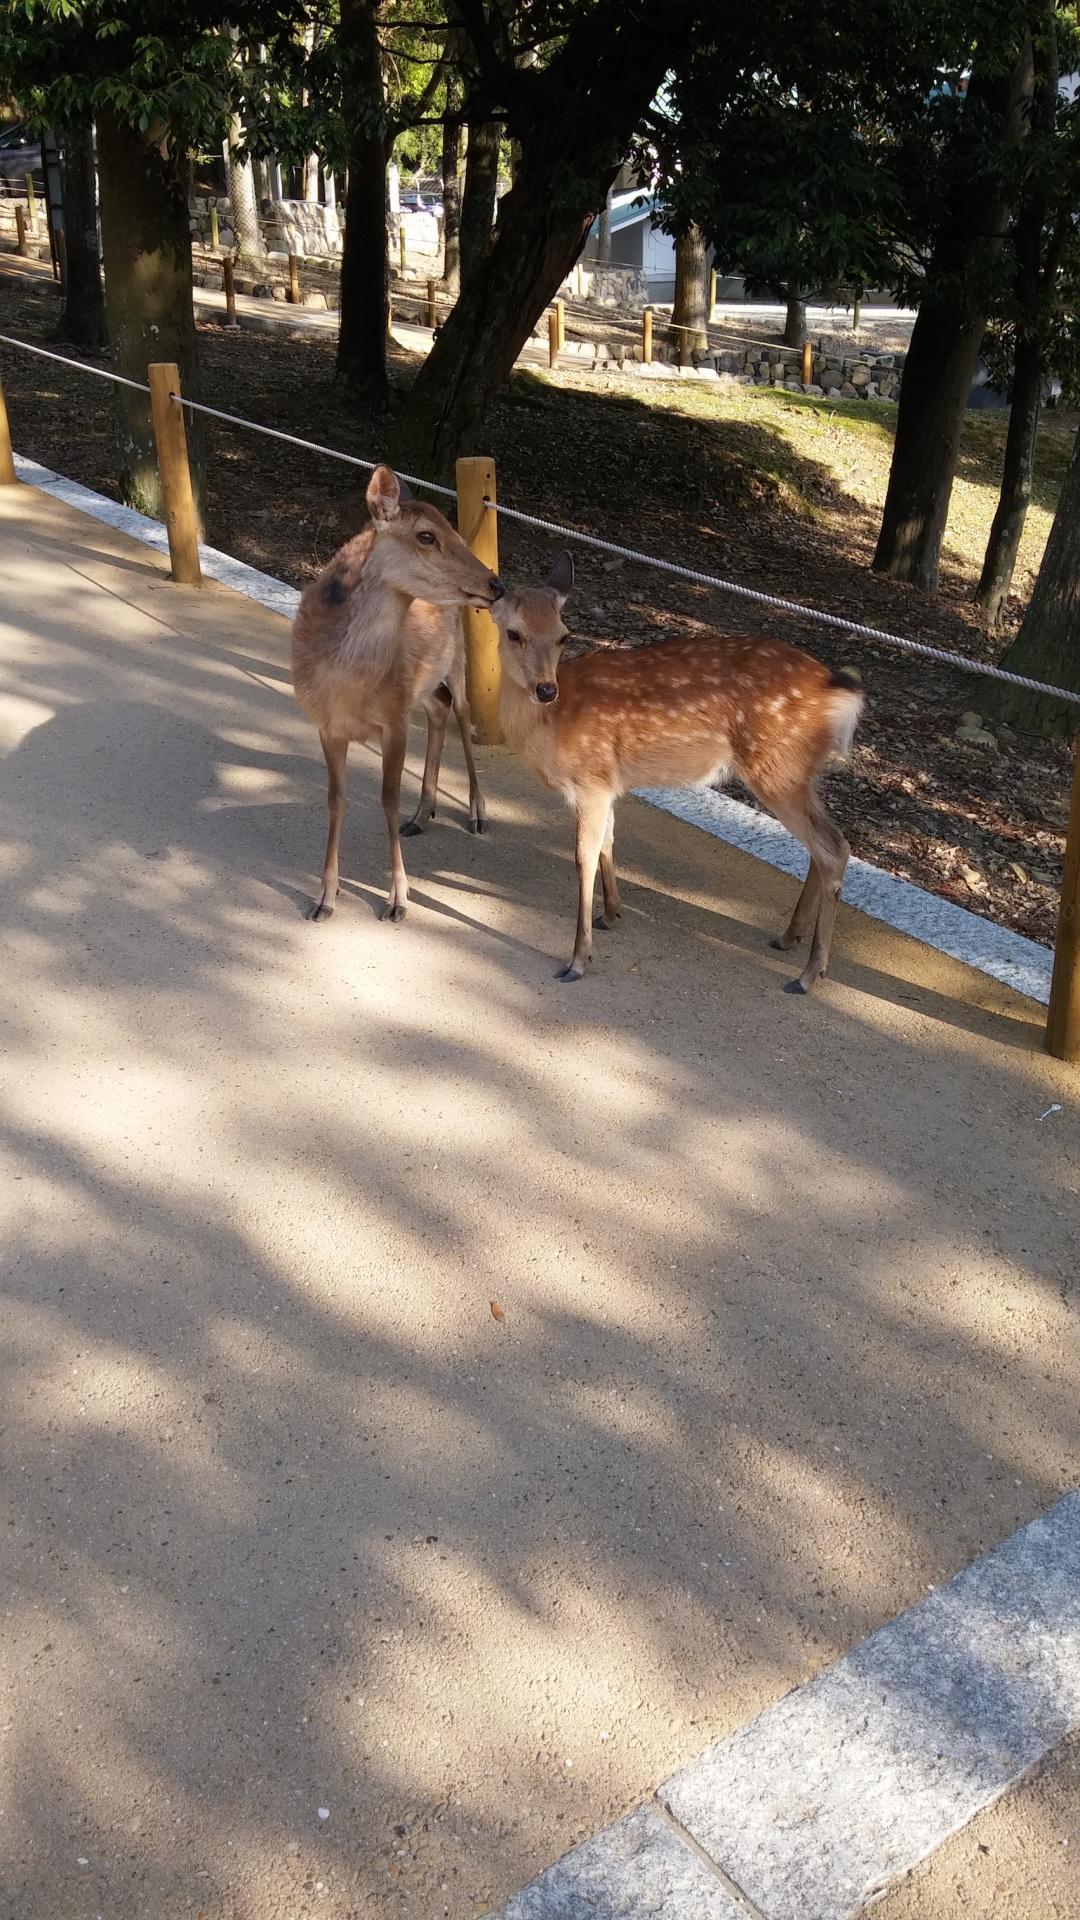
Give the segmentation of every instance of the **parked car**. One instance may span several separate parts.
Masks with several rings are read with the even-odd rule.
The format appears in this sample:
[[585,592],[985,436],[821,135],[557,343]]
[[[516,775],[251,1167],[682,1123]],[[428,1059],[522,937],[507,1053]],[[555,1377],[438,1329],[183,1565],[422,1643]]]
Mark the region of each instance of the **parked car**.
[[36,193],[44,193],[44,181],[41,146],[39,139],[29,128],[20,123],[6,128],[0,133],[0,192],[12,197],[21,197],[24,193],[25,176],[31,173]]

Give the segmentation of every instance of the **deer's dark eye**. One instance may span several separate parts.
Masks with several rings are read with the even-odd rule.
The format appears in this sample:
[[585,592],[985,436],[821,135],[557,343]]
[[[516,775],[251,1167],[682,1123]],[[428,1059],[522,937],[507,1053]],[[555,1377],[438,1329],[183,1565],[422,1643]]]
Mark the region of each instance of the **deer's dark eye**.
[[507,637],[510,642],[516,645],[520,646],[524,645],[524,639],[519,630],[513,629],[507,629]]
[[437,546],[438,542],[434,533],[427,529],[420,529],[417,533],[417,538],[418,542],[427,546]]

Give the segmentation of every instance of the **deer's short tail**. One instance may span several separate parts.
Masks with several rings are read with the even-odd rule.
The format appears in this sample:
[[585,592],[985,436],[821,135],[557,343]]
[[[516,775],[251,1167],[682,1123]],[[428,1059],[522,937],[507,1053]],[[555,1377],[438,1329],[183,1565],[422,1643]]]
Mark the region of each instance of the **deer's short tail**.
[[862,680],[859,671],[853,667],[842,667],[832,673],[830,685],[834,693],[832,708],[834,750],[845,760],[850,760],[855,733],[864,703]]

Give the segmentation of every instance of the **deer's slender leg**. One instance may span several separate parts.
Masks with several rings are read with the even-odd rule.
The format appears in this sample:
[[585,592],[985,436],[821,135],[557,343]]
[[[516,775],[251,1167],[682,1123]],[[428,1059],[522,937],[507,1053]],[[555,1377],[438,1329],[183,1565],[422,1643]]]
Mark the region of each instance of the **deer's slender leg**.
[[346,800],[346,769],[349,740],[320,732],[320,739],[328,772],[329,831],[323,870],[321,895],[309,911],[308,918],[314,922],[321,922],[333,914],[339,887],[339,847]]
[[408,885],[400,844],[400,824],[399,820],[401,779],[407,744],[407,720],[399,724],[384,727],[382,739],[382,784],[381,799],[389,837],[391,868],[391,884],[387,900],[380,917],[397,923],[402,920],[407,909],[409,896]]
[[599,857],[599,865],[603,897],[603,912],[594,924],[599,927],[610,928],[621,912],[621,903],[613,852],[614,826],[614,801],[609,808],[606,830]]
[[580,979],[592,956],[592,906],[597,864],[607,831],[611,801],[608,791],[578,791],[576,802],[576,858],[578,882],[578,915],[575,948],[570,962],[556,977],[565,982]]

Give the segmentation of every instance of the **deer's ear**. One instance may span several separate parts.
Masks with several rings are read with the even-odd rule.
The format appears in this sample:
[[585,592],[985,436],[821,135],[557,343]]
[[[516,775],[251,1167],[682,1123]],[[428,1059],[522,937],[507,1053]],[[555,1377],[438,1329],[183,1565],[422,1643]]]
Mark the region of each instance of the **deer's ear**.
[[564,551],[558,557],[548,576],[547,585],[552,589],[559,601],[560,608],[574,585],[575,572],[573,559],[569,551]]
[[398,518],[401,493],[399,481],[392,471],[383,464],[374,469],[365,497],[373,521],[379,526],[389,525]]
[[413,503],[415,498],[407,482],[400,476],[396,476],[399,492],[400,501],[406,503]]

